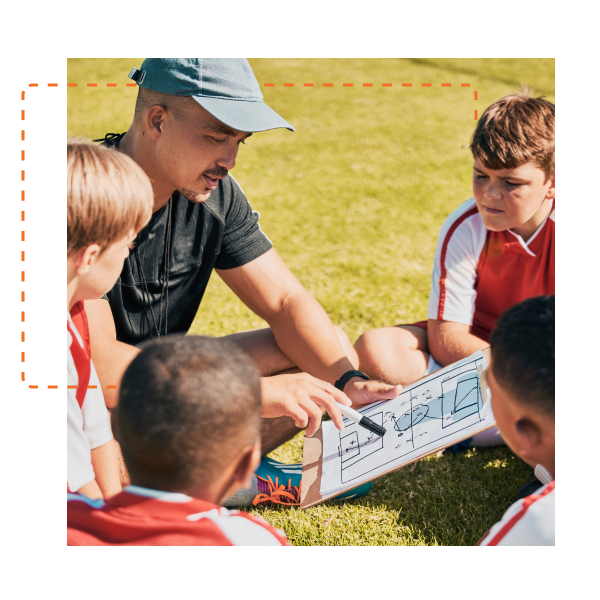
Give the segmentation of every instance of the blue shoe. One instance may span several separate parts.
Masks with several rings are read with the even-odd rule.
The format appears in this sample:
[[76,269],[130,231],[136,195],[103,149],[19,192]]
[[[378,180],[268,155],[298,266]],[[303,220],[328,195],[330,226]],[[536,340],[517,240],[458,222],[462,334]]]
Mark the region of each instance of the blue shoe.
[[[299,488],[302,477],[302,463],[289,464],[285,464],[267,457],[263,457],[259,466],[255,472],[256,476],[266,484],[273,487],[273,490],[265,491],[259,502],[265,502],[267,495],[273,501],[273,491],[288,492],[281,495],[286,499],[281,503],[292,504],[289,494],[296,496]],[[370,490],[372,486],[372,481],[335,497],[335,500],[350,499],[355,499],[366,495]]]
[[472,437],[464,440],[450,447],[451,450],[453,454],[458,454],[463,452],[467,450],[471,447],[471,443],[473,439]]
[[371,490],[373,482],[372,481],[364,484],[356,488],[342,494],[333,498],[333,500],[352,499],[356,499],[361,497],[367,494]]
[[302,476],[302,463],[288,464],[282,463],[267,457],[263,457],[259,466],[254,473],[259,477],[266,480],[270,477],[274,483],[277,479],[283,484],[295,487],[299,487]]

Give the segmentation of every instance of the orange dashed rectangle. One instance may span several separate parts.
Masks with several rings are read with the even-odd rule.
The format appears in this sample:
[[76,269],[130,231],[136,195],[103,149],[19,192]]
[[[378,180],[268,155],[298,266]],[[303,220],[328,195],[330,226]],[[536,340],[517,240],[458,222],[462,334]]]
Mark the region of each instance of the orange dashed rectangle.
[[25,251],[21,251],[21,261],[25,261]]
[[25,293],[23,290],[21,293],[21,301],[24,302],[25,300]]
[[470,87],[470,84],[468,83],[461,83],[461,87]]
[[117,83],[106,83],[107,87],[117,87]]
[[23,149],[21,152],[21,160],[24,161],[25,159],[25,152]]
[[474,100],[478,100],[478,92],[476,91],[474,91]]
[[25,132],[23,129],[21,132],[21,140],[24,141],[25,141]]
[[412,87],[413,84],[411,83],[402,83],[402,87]]
[[68,385],[67,388],[70,389],[75,389],[76,391],[77,387],[76,385]]
[[25,233],[23,230],[21,233],[21,241],[25,241]]
[[36,83],[31,83],[30,82],[29,87],[38,87],[38,84]]
[[87,83],[87,87],[97,87],[97,83]]
[[284,83],[284,87],[294,87],[294,83]]
[[314,84],[312,83],[304,83],[304,85],[303,83],[304,87],[314,87]]
[[24,221],[25,221],[25,211],[21,211],[21,220]]
[[79,85],[76,83],[69,83],[68,82],[67,87],[76,87]]
[[373,87],[373,84],[371,83],[363,83],[362,86],[365,87]]
[[384,83],[383,82],[382,87],[392,87],[392,83]]
[[136,87],[137,84],[133,83],[127,83],[126,86],[129,87]]
[[474,120],[477,120],[478,118],[478,112],[476,109],[474,112]]
[[25,120],[25,110],[22,110],[21,113],[21,120]]
[[32,389],[38,389],[38,385],[29,385],[29,388]]
[[25,332],[21,332],[21,342],[25,342]]
[[353,87],[353,83],[345,83],[344,82],[343,87]]
[[21,355],[21,362],[25,362],[25,352],[22,352]]
[[422,83],[422,87],[432,87],[432,84],[430,83]]
[[48,83],[48,85],[47,83],[48,87],[58,87],[58,84],[56,83]]
[[88,384],[87,389],[97,389],[97,385],[89,385]]
[[25,273],[23,270],[21,273],[21,281],[24,282],[25,280]]
[[442,83],[441,86],[444,87],[451,87],[451,83]]
[[25,322],[25,313],[23,310],[21,313],[21,322]]
[[56,385],[48,385],[48,389],[58,389],[58,386]]
[[21,192],[21,201],[25,201],[25,192],[23,189]]
[[107,385],[107,389],[117,389],[117,386],[115,385]]
[[21,180],[24,181],[25,181],[25,172],[23,169],[21,172]]
[[325,83],[324,82],[323,87],[333,87],[333,83]]
[[266,83],[265,82],[264,87],[274,87],[274,83]]

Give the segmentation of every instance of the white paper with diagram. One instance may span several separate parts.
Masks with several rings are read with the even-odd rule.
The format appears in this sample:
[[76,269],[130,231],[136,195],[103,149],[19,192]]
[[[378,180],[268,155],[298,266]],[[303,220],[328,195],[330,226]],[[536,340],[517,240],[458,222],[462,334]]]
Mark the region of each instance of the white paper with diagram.
[[323,445],[322,454],[323,467],[320,488],[321,496],[332,496],[342,490],[351,488],[439,449],[447,447],[495,424],[488,392],[483,399],[479,373],[486,369],[486,361],[482,351],[472,355],[406,387],[396,399],[371,404],[358,411],[386,429],[386,434],[381,437],[344,418],[345,429],[339,431],[330,420],[322,424]]

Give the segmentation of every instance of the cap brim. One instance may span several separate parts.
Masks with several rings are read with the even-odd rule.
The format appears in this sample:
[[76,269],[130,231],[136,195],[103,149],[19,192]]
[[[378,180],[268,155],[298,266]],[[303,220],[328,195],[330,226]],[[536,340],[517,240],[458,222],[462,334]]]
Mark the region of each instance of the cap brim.
[[294,127],[263,102],[234,100],[201,96],[192,96],[196,102],[221,122],[234,129],[244,132],[258,132],[281,128],[285,128],[291,131],[295,131]]

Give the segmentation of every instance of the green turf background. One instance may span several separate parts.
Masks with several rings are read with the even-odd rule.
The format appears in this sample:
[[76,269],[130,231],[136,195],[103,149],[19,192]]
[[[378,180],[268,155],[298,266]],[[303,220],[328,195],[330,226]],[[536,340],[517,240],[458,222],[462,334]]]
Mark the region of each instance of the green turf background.
[[[445,217],[471,195],[471,157],[468,146],[475,123],[474,110],[480,115],[492,101],[527,84],[554,102],[554,59],[249,59],[267,102],[297,128],[295,134],[283,129],[254,135],[241,150],[233,173],[255,209],[261,212],[261,226],[294,273],[323,306],[334,324],[344,328],[353,342],[366,329],[426,318],[432,261],[438,232]],[[432,457],[378,480],[369,496],[353,502],[332,502],[304,511],[284,509],[253,509],[284,530],[294,544],[379,544],[384,545],[471,544],[503,514],[518,487],[532,478],[532,470],[504,448]],[[68,59],[68,81],[79,85],[68,89],[68,135],[94,138],[129,128],[137,90],[126,87],[128,72],[143,59],[125,59]],[[251,312],[214,275],[190,333],[218,335],[264,326],[264,322]],[[289,462],[301,459],[302,435],[273,453],[274,457]]]

